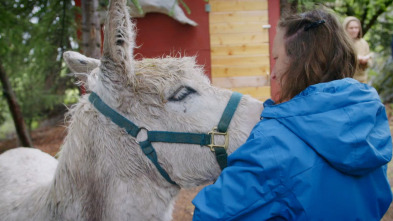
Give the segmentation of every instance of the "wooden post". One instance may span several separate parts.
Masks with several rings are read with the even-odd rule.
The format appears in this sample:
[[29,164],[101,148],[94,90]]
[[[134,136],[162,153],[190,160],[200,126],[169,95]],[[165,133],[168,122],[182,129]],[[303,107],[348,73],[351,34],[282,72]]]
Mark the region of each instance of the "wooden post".
[[268,0],[268,4],[269,24],[272,26],[269,30],[269,44],[270,64],[270,95],[272,99],[276,101],[278,99],[277,94],[279,94],[279,86],[277,82],[275,80],[271,79],[271,75],[275,62],[272,52],[273,44],[276,33],[276,27],[278,22],[280,18],[280,1],[278,0]]
[[272,68],[274,67],[274,62],[275,64],[272,54],[272,50],[274,38],[276,34],[276,26],[280,18],[280,1],[278,0],[268,0],[268,15],[269,23],[271,26],[271,28],[269,30],[269,43],[270,63],[270,72],[272,72]]

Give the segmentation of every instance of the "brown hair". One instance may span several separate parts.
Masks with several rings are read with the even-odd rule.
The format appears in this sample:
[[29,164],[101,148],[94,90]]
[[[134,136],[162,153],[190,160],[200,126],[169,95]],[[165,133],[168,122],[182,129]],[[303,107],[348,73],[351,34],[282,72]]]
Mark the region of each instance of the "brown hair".
[[289,64],[288,68],[282,75],[280,79],[281,91],[280,102],[291,99],[309,86],[314,84],[331,81],[353,76],[356,70],[357,58],[350,39],[346,34],[342,26],[334,15],[323,9],[318,9],[299,14],[293,14],[282,18],[277,26],[284,31],[285,50],[289,59]]

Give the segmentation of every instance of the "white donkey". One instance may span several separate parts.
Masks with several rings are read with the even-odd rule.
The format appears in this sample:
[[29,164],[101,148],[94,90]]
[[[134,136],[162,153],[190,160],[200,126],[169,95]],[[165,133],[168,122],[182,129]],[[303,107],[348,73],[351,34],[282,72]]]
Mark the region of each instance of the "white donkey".
[[[217,178],[221,171],[215,155],[224,148],[213,146],[209,149],[206,145],[217,142],[224,143],[222,135],[206,134],[216,126],[228,126],[229,140],[228,154],[232,152],[245,141],[252,128],[257,122],[262,109],[262,103],[247,96],[243,96],[236,107],[237,100],[230,99],[232,91],[212,87],[200,66],[196,65],[194,58],[173,58],[133,60],[134,36],[133,27],[125,6],[125,0],[112,0],[107,21],[103,56],[100,61],[91,59],[68,52],[63,56],[74,71],[92,72],[88,77],[86,84],[91,93],[83,96],[80,100],[69,112],[70,119],[67,136],[61,149],[58,160],[36,149],[30,148],[19,148],[8,151],[0,155],[0,220],[37,220],[171,220],[174,201],[181,188],[191,187],[213,181]],[[223,113],[234,114],[232,118],[227,116],[222,117]]]

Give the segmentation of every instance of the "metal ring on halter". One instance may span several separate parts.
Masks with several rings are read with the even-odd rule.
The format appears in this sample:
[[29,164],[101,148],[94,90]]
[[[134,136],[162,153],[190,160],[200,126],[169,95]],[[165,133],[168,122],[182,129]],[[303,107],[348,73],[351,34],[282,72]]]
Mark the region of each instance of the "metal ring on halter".
[[[137,144],[141,144],[139,143],[147,140],[148,140],[148,133],[150,130],[148,128],[144,127],[140,127],[138,133],[135,138]],[[141,133],[141,131],[145,131],[145,133]],[[139,136],[142,134],[142,137]],[[144,135],[146,136],[143,136]],[[139,138],[141,139],[138,139]]]
[[[228,149],[229,139],[228,132],[219,132],[217,129],[217,127],[215,127],[207,134],[211,135],[211,143],[207,145],[211,150],[213,152],[216,150],[213,148],[224,148],[226,150]],[[217,135],[221,135],[225,137],[225,139],[224,144],[220,145],[215,143],[215,136]]]

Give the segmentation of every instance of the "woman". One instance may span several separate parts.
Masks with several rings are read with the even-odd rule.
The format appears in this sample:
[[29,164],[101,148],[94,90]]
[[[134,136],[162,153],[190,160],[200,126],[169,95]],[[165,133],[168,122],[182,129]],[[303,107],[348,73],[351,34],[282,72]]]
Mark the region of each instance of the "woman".
[[273,48],[273,55],[276,62],[271,75],[272,84],[279,86],[272,89],[272,99],[265,101],[260,123],[255,126],[246,143],[230,155],[227,168],[223,170],[217,181],[201,190],[192,202],[195,206],[194,220],[362,220],[380,220],[387,210],[392,199],[391,191],[386,175],[387,163],[391,160],[392,150],[392,142],[385,109],[374,89],[351,78],[355,71],[357,59],[349,38],[336,18],[331,14],[323,10],[315,10],[305,13],[286,17],[279,22],[278,29]]
[[363,83],[367,83],[367,75],[366,70],[371,64],[371,55],[368,43],[362,38],[362,31],[361,24],[360,20],[355,17],[350,16],[350,17],[345,18],[344,22],[343,23],[344,28],[352,40],[356,51],[357,52],[359,65],[355,73],[354,78]]

